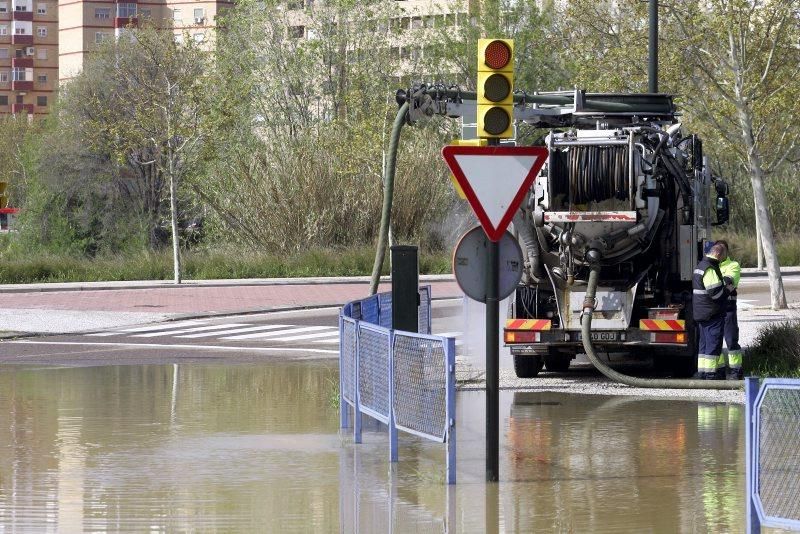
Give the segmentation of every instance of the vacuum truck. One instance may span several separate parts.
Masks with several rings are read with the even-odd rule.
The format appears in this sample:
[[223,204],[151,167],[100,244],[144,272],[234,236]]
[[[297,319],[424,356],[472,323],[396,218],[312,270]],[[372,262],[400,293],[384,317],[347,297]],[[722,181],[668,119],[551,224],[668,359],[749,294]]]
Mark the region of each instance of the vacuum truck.
[[[684,134],[670,95],[582,94],[576,91],[571,108],[547,115],[548,106],[536,106],[527,122],[546,127],[539,142],[548,148],[549,157],[512,224],[526,260],[521,283],[511,298],[503,338],[512,355],[518,377],[535,377],[544,366],[551,371],[565,371],[576,354],[583,352],[580,318],[584,305],[590,263],[601,268],[595,297],[591,337],[598,354],[624,354],[635,359],[654,359],[655,364],[675,376],[691,376],[696,370],[697,345],[692,317],[692,274],[714,225],[728,222],[728,184],[711,173],[699,136]],[[602,103],[628,105],[631,109],[620,111],[601,111]]]

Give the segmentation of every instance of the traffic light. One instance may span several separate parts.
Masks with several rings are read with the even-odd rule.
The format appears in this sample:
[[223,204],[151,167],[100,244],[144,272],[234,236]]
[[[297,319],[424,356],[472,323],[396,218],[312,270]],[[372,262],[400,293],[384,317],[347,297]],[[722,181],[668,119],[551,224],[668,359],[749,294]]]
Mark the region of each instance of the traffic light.
[[514,60],[513,53],[514,49],[513,40],[505,39],[479,39],[478,44],[477,115],[477,135],[481,138],[508,138],[513,136],[513,94]]
[[8,194],[7,190],[8,182],[0,181],[0,209],[8,207]]

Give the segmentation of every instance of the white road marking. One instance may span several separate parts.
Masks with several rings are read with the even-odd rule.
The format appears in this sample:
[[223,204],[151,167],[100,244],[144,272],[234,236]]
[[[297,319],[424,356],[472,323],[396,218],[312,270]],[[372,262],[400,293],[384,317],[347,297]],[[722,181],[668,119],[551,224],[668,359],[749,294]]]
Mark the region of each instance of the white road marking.
[[293,328],[271,332],[262,333],[260,332],[256,333],[222,337],[221,340],[245,340],[256,339],[271,338],[273,337],[312,331],[319,330],[320,327],[316,326],[312,326],[310,327],[303,327]]
[[[282,341],[282,342],[303,340],[319,338],[324,337],[330,337],[334,334],[338,339],[338,333],[337,329],[333,329],[333,331],[315,333],[284,337],[273,338],[271,341]],[[330,327],[321,327],[324,328],[332,328]]]
[[324,339],[316,340],[312,340],[313,343],[326,344],[336,344],[338,345],[340,341],[339,339],[338,332],[336,336]]
[[207,320],[187,320],[147,326],[127,329],[116,329],[113,331],[88,334],[86,335],[99,337],[117,335],[124,333],[140,332],[144,332],[160,330],[164,330],[204,324],[208,322]]
[[434,335],[445,337],[452,337],[456,338],[460,337],[464,334],[463,333],[459,331],[455,332],[435,333]]
[[144,338],[163,336],[169,336],[178,334],[214,330],[222,330],[228,328],[250,326],[249,324],[227,324],[207,326],[169,331],[162,331],[131,335],[131,337]]
[[[263,326],[252,326],[244,328],[237,328],[229,330],[210,332],[205,332],[193,334],[182,335],[174,336],[180,338],[192,338],[190,339],[198,338],[240,333],[267,330],[271,330],[281,328],[289,328],[293,325],[267,325]],[[233,325],[225,325],[229,327]]]
[[243,347],[233,346],[178,344],[127,343],[91,342],[71,342],[16,340],[14,341],[6,341],[3,343],[18,344],[53,345],[60,346],[99,346],[133,348],[172,349],[209,350],[232,351],[240,352],[244,351],[255,352],[299,352],[329,354],[338,354],[339,350],[317,349],[309,348],[265,347]]

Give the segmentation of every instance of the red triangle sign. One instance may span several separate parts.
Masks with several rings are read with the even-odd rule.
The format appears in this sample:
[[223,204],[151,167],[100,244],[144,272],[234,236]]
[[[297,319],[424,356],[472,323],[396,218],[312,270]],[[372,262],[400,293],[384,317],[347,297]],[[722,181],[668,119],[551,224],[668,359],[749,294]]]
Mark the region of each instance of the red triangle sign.
[[539,171],[547,159],[548,151],[546,147],[459,146],[451,145],[443,148],[442,156],[461,187],[489,239],[495,242],[499,241],[510,223]]

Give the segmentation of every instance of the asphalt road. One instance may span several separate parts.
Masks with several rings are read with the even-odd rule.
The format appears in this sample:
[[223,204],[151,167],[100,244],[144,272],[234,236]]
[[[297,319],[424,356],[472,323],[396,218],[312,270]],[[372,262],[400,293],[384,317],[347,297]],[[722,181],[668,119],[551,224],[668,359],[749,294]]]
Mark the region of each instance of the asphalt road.
[[[90,365],[196,362],[244,363],[280,359],[308,360],[337,358],[338,352],[338,308],[322,308],[314,310],[264,313],[166,322],[64,335],[34,337],[0,342],[0,363],[83,366]],[[433,301],[433,333],[453,336],[458,338],[460,359],[476,367],[482,367],[484,335],[483,331],[484,321],[482,306],[473,302],[464,303],[461,299]],[[740,294],[740,307],[747,315],[745,319],[756,325],[785,317],[751,308],[769,305],[769,296],[766,278],[742,279]],[[800,275],[784,277],[788,300],[800,303]],[[501,355],[501,367],[509,370],[513,364],[506,350]],[[505,304],[501,304],[501,318],[505,310]]]

